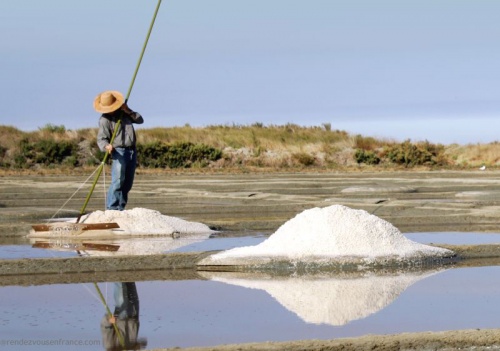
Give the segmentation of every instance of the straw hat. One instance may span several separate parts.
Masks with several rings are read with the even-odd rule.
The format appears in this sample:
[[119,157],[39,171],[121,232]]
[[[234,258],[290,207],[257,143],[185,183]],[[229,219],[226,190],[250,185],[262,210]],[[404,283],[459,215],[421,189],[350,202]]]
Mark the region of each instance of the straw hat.
[[124,101],[124,97],[120,92],[116,91],[104,91],[98,95],[95,99],[93,104],[96,111],[102,113],[109,113],[117,110],[123,105]]

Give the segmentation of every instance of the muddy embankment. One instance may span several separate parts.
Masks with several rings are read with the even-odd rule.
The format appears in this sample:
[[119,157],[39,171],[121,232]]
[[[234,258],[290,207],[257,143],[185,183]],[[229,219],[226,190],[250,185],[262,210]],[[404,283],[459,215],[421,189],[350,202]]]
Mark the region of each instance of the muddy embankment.
[[[130,197],[129,208],[142,207],[157,210],[164,214],[204,223],[228,231],[255,230],[273,232],[282,224],[301,211],[313,207],[340,204],[370,212],[392,223],[403,232],[436,231],[498,231],[500,227],[500,172],[443,172],[405,172],[355,173],[320,173],[208,175],[204,174],[186,175],[138,175]],[[23,235],[32,223],[53,216],[56,212],[59,217],[76,216],[81,208],[92,182],[83,176],[8,176],[0,177],[0,236]],[[104,184],[98,183],[86,211],[101,210],[104,206]]]
[[[352,173],[293,173],[217,175],[198,174],[190,175],[155,175],[139,174],[130,196],[129,208],[140,207],[157,210],[164,214],[206,224],[221,231],[221,235],[246,235],[256,231],[271,234],[281,225],[305,209],[340,204],[357,209],[363,209],[388,221],[404,232],[438,232],[449,231],[500,232],[500,172],[481,171],[457,172],[405,172]],[[92,184],[93,177],[51,175],[45,176],[0,176],[0,243],[24,242],[32,224],[42,222],[51,217],[77,217]],[[465,257],[495,259],[499,248],[494,245],[452,248]],[[98,183],[86,211],[100,210],[104,209],[104,192],[106,184]],[[99,264],[91,263],[87,268],[91,271],[99,270]],[[113,264],[103,264],[101,270],[109,270]],[[125,264],[124,269],[135,268]],[[50,272],[50,266],[44,265]]]
[[[394,335],[369,335],[357,338],[345,338],[333,340],[309,340],[290,342],[275,342],[223,345],[214,347],[196,348],[183,348],[184,351],[304,351],[405,351],[415,350],[424,351],[438,350],[443,351],[465,350],[484,351],[500,350],[500,330],[463,330],[459,331],[412,333],[406,333]],[[177,348],[168,348],[164,349],[155,349],[151,351],[167,351],[180,350]]]

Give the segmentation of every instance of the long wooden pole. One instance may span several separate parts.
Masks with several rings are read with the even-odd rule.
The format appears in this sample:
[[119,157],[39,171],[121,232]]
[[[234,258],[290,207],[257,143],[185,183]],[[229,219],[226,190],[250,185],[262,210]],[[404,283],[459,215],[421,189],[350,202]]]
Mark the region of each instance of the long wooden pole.
[[131,81],[125,100],[125,102],[127,102],[131,93],[138,72],[149,40],[152,31],[162,0],[158,0],[158,2],[151,22],[150,25],[146,38],[144,42],[142,50],[137,63],[136,68]]
[[[158,0],[158,1],[151,23],[143,46],[134,73],[125,99],[125,103],[127,103],[131,93],[138,72],[150,37],[162,0]],[[83,215],[92,195],[96,185],[101,175],[109,154],[110,153],[106,152],[100,165],[94,181],[88,194],[77,218],[76,223],[78,223]],[[112,144],[119,129],[122,120],[118,120],[115,125],[114,131],[110,140],[110,144]]]
[[[108,318],[114,317],[111,311],[106,302],[101,290],[98,285],[98,284],[94,282],[94,285],[101,301],[105,308],[108,316]],[[123,336],[118,328],[115,321],[115,323],[111,323],[117,335],[120,344],[124,349],[125,347],[125,341]]]

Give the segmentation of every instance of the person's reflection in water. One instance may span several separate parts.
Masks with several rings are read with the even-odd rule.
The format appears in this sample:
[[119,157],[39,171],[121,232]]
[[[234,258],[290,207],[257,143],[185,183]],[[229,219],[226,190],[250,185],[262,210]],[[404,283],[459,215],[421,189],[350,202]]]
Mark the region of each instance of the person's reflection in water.
[[139,350],[145,348],[147,344],[146,338],[138,339],[139,325],[139,301],[136,286],[134,282],[121,282],[119,283],[114,283],[114,292],[115,308],[113,316],[105,315],[101,322],[101,329],[104,346],[107,351],[118,350]]

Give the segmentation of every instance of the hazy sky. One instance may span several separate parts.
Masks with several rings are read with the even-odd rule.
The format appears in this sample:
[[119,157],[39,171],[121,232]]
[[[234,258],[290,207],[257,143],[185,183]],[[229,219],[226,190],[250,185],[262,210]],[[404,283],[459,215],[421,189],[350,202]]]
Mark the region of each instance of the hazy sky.
[[[330,123],[332,128],[379,137],[464,143],[489,142],[500,139],[500,1],[487,0],[163,0],[138,76],[129,100],[130,107],[142,113],[146,121],[142,128],[179,125],[248,124],[252,123],[318,125]],[[96,127],[99,115],[92,108],[93,98],[101,91],[111,89],[127,92],[156,5],[158,0],[2,0],[0,4],[1,124],[12,125],[24,130],[35,130],[47,124],[64,125],[69,129]]]

